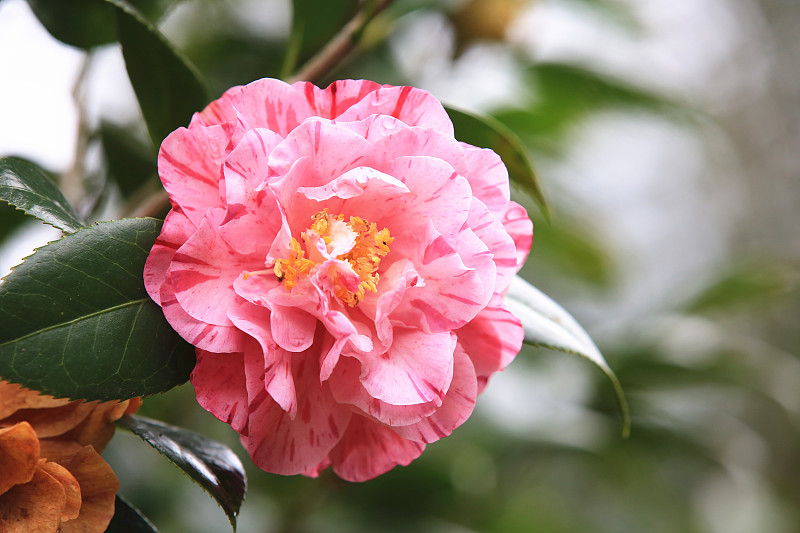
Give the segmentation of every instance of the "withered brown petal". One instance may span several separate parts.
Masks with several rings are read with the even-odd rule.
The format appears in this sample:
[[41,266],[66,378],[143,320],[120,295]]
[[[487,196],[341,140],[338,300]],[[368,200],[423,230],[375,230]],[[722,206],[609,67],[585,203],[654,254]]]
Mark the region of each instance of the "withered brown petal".
[[78,517],[81,507],[81,490],[78,482],[74,476],[64,467],[54,462],[46,462],[39,467],[49,474],[55,479],[60,482],[65,491],[66,501],[65,506],[62,512],[61,519],[63,521],[72,519]]
[[62,406],[71,402],[67,399],[55,399],[51,396],[41,394],[37,392],[24,388],[20,385],[3,381],[0,381],[0,421],[10,416],[20,409],[32,409],[56,407]]
[[12,426],[0,429],[0,478],[0,495],[4,494],[15,485],[28,482],[33,478],[39,460],[40,448],[39,441],[32,427],[25,421]]
[[66,495],[63,485],[55,478],[41,468],[37,468],[33,478],[27,483],[16,485],[6,493],[0,496],[0,530],[4,533],[56,533],[61,522],[61,517],[66,504]]
[[74,401],[67,404],[50,408],[41,408],[19,409],[12,415],[6,418],[4,422],[13,423],[24,420],[30,423],[40,438],[56,437],[69,431],[83,421],[92,411],[96,404],[79,401]]
[[112,469],[90,445],[82,447],[76,443],[49,439],[42,441],[42,455],[56,461],[70,471],[80,484],[82,503],[79,516],[75,519],[63,522],[61,528],[61,533],[102,533],[107,527],[114,513],[115,496],[119,487],[119,483]]

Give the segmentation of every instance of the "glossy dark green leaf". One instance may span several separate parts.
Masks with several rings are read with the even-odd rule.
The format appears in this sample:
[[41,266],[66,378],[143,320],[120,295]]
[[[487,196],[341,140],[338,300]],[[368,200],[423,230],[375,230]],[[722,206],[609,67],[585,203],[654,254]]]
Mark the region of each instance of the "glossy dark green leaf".
[[158,533],[158,531],[152,523],[135,507],[118,495],[117,494],[115,502],[115,513],[107,528],[105,533]]
[[22,212],[7,204],[0,202],[0,244],[10,235],[27,221],[32,220]]
[[39,249],[11,272],[0,285],[0,374],[3,378],[57,397],[96,400],[126,399],[165,391],[187,380],[194,363],[194,349],[174,332],[164,318],[161,308],[150,299],[144,288],[142,273],[146,257],[160,230],[161,221],[153,219],[128,219],[98,224],[66,236]]
[[595,364],[608,377],[615,391],[622,420],[624,437],[629,434],[630,422],[628,404],[620,383],[613,371],[606,362],[603,356],[590,337],[572,316],[556,302],[519,276],[515,276],[505,297],[505,302],[509,309],[520,319],[525,330],[524,343],[532,346],[551,349],[580,356]]
[[247,489],[247,480],[241,461],[231,449],[224,445],[199,434],[155,420],[139,416],[126,415],[115,424],[134,433],[164,455],[214,498],[223,509],[235,531],[236,525],[236,518]]
[[[66,44],[88,50],[94,47],[117,41],[117,35],[114,8],[103,0],[27,0],[39,20],[52,36]],[[170,2],[162,0],[131,0],[131,4],[151,18],[161,13]]]
[[187,125],[193,113],[201,110],[208,102],[205,83],[197,71],[172,44],[167,41],[157,28],[128,3],[121,0],[105,0],[115,8],[119,38],[128,74],[135,92],[152,140],[156,149],[167,135],[179,127]]
[[114,23],[114,15],[112,7],[97,0],[27,0],[39,20],[52,36],[66,44],[84,49],[89,49],[96,46],[116,41],[116,31]]
[[14,157],[0,158],[0,198],[20,210],[66,232],[73,232],[84,226],[80,218],[58,188],[40,167],[26,160]]
[[499,155],[507,167],[511,181],[517,184],[530,194],[546,218],[550,219],[550,210],[548,202],[540,185],[532,164],[527,154],[527,150],[514,132],[492,117],[472,113],[450,107],[446,107],[447,112],[453,122],[456,138],[461,141],[483,148],[490,148]]

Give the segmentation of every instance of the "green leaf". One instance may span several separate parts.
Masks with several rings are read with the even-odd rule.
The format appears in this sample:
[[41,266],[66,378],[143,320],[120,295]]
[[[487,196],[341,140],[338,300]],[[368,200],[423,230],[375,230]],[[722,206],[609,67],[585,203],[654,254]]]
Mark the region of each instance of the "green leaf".
[[66,232],[75,232],[84,225],[80,218],[58,188],[40,167],[26,160],[14,157],[0,158],[0,198],[20,210]]
[[524,146],[518,137],[508,128],[497,120],[491,117],[472,113],[446,106],[446,110],[454,125],[456,138],[462,141],[478,147],[491,149],[499,155],[507,167],[511,181],[518,185],[528,192],[537,204],[546,219],[550,220],[550,208]]
[[673,119],[682,119],[686,117],[686,110],[658,95],[607,75],[577,66],[555,63],[537,63],[529,69],[530,84],[536,96],[534,103],[528,109],[510,109],[494,113],[495,117],[525,139],[530,146],[540,151],[558,154],[563,148],[564,137],[571,129],[594,113],[612,109],[621,109],[627,111],[643,111],[660,114]]
[[234,530],[236,529],[236,518],[247,489],[247,480],[241,461],[231,449],[224,445],[199,434],[155,420],[139,416],[126,415],[116,422],[117,425],[134,433],[164,455],[216,500],[228,517]]
[[[52,36],[66,44],[87,50],[97,46],[115,42],[117,37],[114,8],[102,0],[28,0],[29,5],[39,20]],[[138,9],[153,18],[163,12],[169,2],[161,0],[132,0],[132,4]]]
[[629,411],[626,399],[619,381],[589,336],[571,315],[553,300],[519,276],[515,276],[505,297],[505,302],[508,307],[522,322],[525,332],[524,343],[536,347],[547,348],[580,356],[590,361],[600,368],[612,383],[618,403],[623,426],[623,436],[627,437],[630,429]]
[[117,495],[115,503],[115,513],[105,533],[159,533],[156,528],[138,509],[126,501],[121,496]]
[[766,303],[783,294],[788,294],[792,289],[797,287],[797,283],[794,279],[792,267],[774,262],[765,263],[745,264],[737,266],[722,276],[703,290],[685,307],[689,313],[711,313],[717,311],[729,311],[733,309],[747,308],[751,310],[755,305]]
[[39,20],[52,36],[66,44],[84,49],[86,49],[116,41],[116,32],[114,24],[114,15],[112,7],[96,0],[28,0],[29,5]]
[[66,236],[39,249],[11,272],[0,285],[0,377],[57,397],[94,400],[124,399],[162,392],[186,381],[194,365],[194,349],[174,332],[164,318],[161,308],[150,299],[144,288],[142,273],[145,260],[160,230],[161,221],[153,219],[128,219],[98,224]]
[[98,131],[107,165],[108,180],[116,183],[124,197],[129,197],[143,186],[156,180],[157,172],[156,160],[146,139],[141,140],[131,132],[132,127],[119,125],[103,120]]
[[292,30],[283,71],[285,78],[294,71],[294,67],[305,62],[325,45],[356,13],[359,5],[359,0],[292,0],[293,11]]
[[598,226],[569,213],[569,208],[562,206],[557,209],[558,214],[550,224],[538,224],[534,220],[535,232],[535,253],[529,257],[524,268],[530,272],[552,272],[576,281],[581,281],[597,288],[608,288],[615,280],[617,270],[608,239],[602,232],[598,230]]
[[159,30],[128,3],[121,0],[104,0],[115,8],[118,32],[127,71],[138,100],[153,143],[156,149],[167,135],[179,127],[187,125],[193,113],[202,110],[208,101],[205,83],[197,71],[179,51],[161,34]]

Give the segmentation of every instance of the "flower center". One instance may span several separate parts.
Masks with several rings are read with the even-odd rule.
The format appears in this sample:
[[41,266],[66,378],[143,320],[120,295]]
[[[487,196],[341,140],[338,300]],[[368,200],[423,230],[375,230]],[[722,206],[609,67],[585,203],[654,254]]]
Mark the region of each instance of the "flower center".
[[333,267],[328,271],[334,283],[334,294],[344,303],[352,307],[357,305],[363,298],[366,291],[376,292],[379,279],[378,269],[381,259],[389,253],[389,245],[393,240],[387,227],[378,231],[376,224],[359,217],[350,216],[348,222],[344,222],[344,215],[331,216],[326,209],[311,216],[312,222],[305,232],[300,234],[306,249],[293,237],[290,244],[291,250],[288,258],[276,260],[273,269],[275,274],[288,290],[296,285],[298,277],[308,273],[316,266],[328,258],[333,258],[347,262],[360,281],[357,285],[347,282],[346,274]]

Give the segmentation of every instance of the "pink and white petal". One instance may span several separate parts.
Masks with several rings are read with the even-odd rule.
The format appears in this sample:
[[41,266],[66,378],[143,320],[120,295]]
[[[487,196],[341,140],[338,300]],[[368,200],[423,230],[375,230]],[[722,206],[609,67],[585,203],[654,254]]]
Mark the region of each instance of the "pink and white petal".
[[230,316],[236,326],[256,341],[248,344],[245,350],[245,368],[248,392],[251,398],[249,411],[255,411],[261,402],[265,401],[264,393],[268,394],[291,418],[295,417],[297,410],[297,401],[295,383],[292,374],[292,360],[293,354],[279,347],[272,338],[270,331],[271,314],[266,308],[246,303],[231,310]]
[[[333,122],[322,119],[310,119],[296,128],[279,144],[270,152],[269,163],[272,172],[283,177],[270,183],[276,193],[285,192],[294,194],[298,187],[317,187],[327,183],[351,169],[361,166],[360,161],[370,153],[371,145],[363,137],[347,128]],[[288,197],[278,195],[283,205],[289,207]]]
[[337,119],[341,114],[373,92],[381,88],[379,84],[366,80],[339,80],[334,82],[325,89],[321,89],[308,82],[297,82],[293,86],[296,90],[301,91],[316,116],[329,119]]
[[[265,78],[250,83],[244,86],[231,88],[225,93],[223,97],[235,112],[236,120],[246,122],[247,129],[260,128],[266,128],[284,137],[308,117],[314,116],[314,110],[309,104],[302,92],[280,80]],[[224,118],[228,119],[231,114],[225,113]]]
[[393,262],[387,270],[380,274],[380,278],[375,295],[368,295],[359,305],[359,309],[374,322],[378,341],[388,348],[392,341],[392,327],[389,318],[391,314],[402,301],[408,288],[424,286],[424,282],[411,261],[404,258]]
[[174,330],[189,343],[200,349],[218,353],[228,353],[239,352],[243,350],[246,337],[240,330],[232,326],[224,326],[209,324],[198,320],[189,315],[181,306],[175,296],[171,281],[168,277],[162,285],[159,296],[165,317]]
[[482,201],[493,214],[499,218],[505,211],[510,198],[509,178],[507,169],[499,156],[491,149],[479,148],[462,143],[464,158],[459,161],[465,166],[455,168],[468,179],[475,197]]
[[443,236],[438,234],[429,226],[427,235],[428,243],[421,258],[413,259],[424,285],[408,289],[402,301],[392,314],[391,318],[407,324],[415,324],[427,333],[444,332],[458,329],[474,318],[486,303],[486,289],[479,273],[465,265],[461,258]]
[[257,260],[243,256],[229,246],[218,234],[219,223],[224,214],[223,209],[212,209],[193,235],[177,250],[167,271],[172,283],[177,298],[182,308],[195,319],[212,324],[226,326],[232,325],[226,311],[242,300],[233,289],[234,281],[244,272],[254,270],[261,266]]
[[482,391],[491,375],[502,370],[514,359],[521,349],[524,333],[520,320],[507,309],[500,295],[495,294],[487,307],[483,310],[470,322],[462,328],[456,331],[459,344],[472,361],[478,378],[479,392]]
[[338,121],[357,121],[362,120],[372,115],[388,115],[396,118],[408,125],[432,129],[453,136],[453,127],[452,122],[440,102],[429,92],[409,86],[386,86],[369,93],[363,98],[337,117]]
[[282,137],[271,131],[260,127],[245,133],[238,145],[233,149],[224,161],[223,172],[225,180],[225,199],[227,204],[249,204],[254,202],[256,198],[256,189],[269,179],[270,175],[269,162],[269,155],[275,147],[282,141]]
[[393,176],[405,184],[412,193],[396,197],[391,207],[381,205],[363,206],[370,211],[364,216],[385,227],[389,227],[393,235],[404,235],[408,233],[420,231],[421,225],[429,222],[433,224],[437,231],[448,238],[455,237],[467,219],[469,213],[472,195],[468,182],[456,172],[450,164],[440,159],[424,156],[406,156],[395,158],[388,167],[387,173]]
[[360,380],[367,392],[373,397],[394,405],[411,405],[432,402],[440,405],[450,385],[453,371],[453,353],[457,339],[449,332],[427,334],[412,328],[395,327],[392,345],[386,353],[380,355],[352,353],[362,364]]
[[272,336],[278,346],[290,352],[302,352],[309,348],[313,342],[318,321],[316,317],[301,309],[292,307],[274,306],[271,312],[270,320]]
[[152,299],[160,305],[160,288],[166,278],[166,272],[175,253],[198,228],[186,217],[179,206],[175,206],[167,215],[163,224],[161,232],[150,251],[143,272],[143,277],[146,290]]
[[517,253],[517,271],[522,267],[531,249],[533,234],[533,224],[524,207],[511,200],[505,213],[502,218],[502,222],[506,230],[514,241]]
[[246,433],[248,417],[248,396],[246,387],[243,357],[243,353],[228,353],[222,354],[208,352],[204,350],[197,350],[197,362],[190,379],[195,390],[197,399],[199,404],[221,421],[229,424],[237,433]]
[[220,233],[233,248],[246,255],[255,254],[265,257],[281,225],[282,219],[280,206],[271,190],[261,186],[269,179],[268,154],[281,139],[277,134],[265,129],[257,129],[247,132],[234,150],[230,154],[223,165],[225,199],[227,203],[225,217],[221,222]]
[[485,306],[489,301],[494,292],[497,276],[497,268],[494,256],[484,241],[481,240],[471,229],[467,227],[460,232],[454,246],[459,256],[466,267],[470,269],[479,276],[483,289],[482,298],[479,300],[481,307]]
[[[368,167],[358,167],[349,170],[340,176],[325,184],[317,187],[300,187],[296,190],[308,199],[320,202],[336,197],[344,200],[364,195],[369,195],[373,202],[376,197],[389,197],[395,195],[408,193],[409,189],[403,183],[392,176]],[[332,212],[342,212],[332,208]]]
[[162,142],[158,157],[158,171],[162,182],[169,195],[173,205],[179,205],[187,217],[198,227],[209,208],[223,206],[220,194],[220,180],[222,176],[222,164],[227,154],[230,138],[225,128],[218,126],[181,128],[173,132]]
[[493,256],[492,260],[496,268],[496,280],[492,287],[492,292],[501,292],[507,288],[517,271],[517,256],[515,244],[498,218],[486,208],[484,204],[478,199],[473,199],[467,225],[487,247]]
[[391,426],[403,426],[416,423],[433,414],[439,406],[434,401],[412,405],[395,405],[387,403],[372,396],[367,392],[360,380],[362,367],[358,360],[349,356],[342,356],[329,379],[331,391],[334,397],[339,403],[352,405],[381,423]]
[[470,359],[459,345],[454,352],[454,370],[453,381],[441,406],[430,416],[414,424],[393,428],[396,433],[407,439],[424,443],[434,442],[451,434],[454,429],[458,427],[468,419],[474,409],[478,388],[475,370]]
[[257,466],[269,472],[286,475],[292,475],[315,470],[325,459],[342,437],[351,417],[350,409],[335,402],[330,393],[326,384],[319,384],[318,351],[313,349],[293,357],[292,367],[298,393],[298,413],[293,419],[270,398],[264,401],[250,416],[248,436],[242,437],[242,442]]
[[331,464],[337,475],[346,480],[356,482],[366,481],[387,472],[398,465],[407,466],[424,451],[425,445],[420,443],[404,439],[387,427],[361,416],[354,415],[350,421],[346,433],[337,446],[330,453]]

